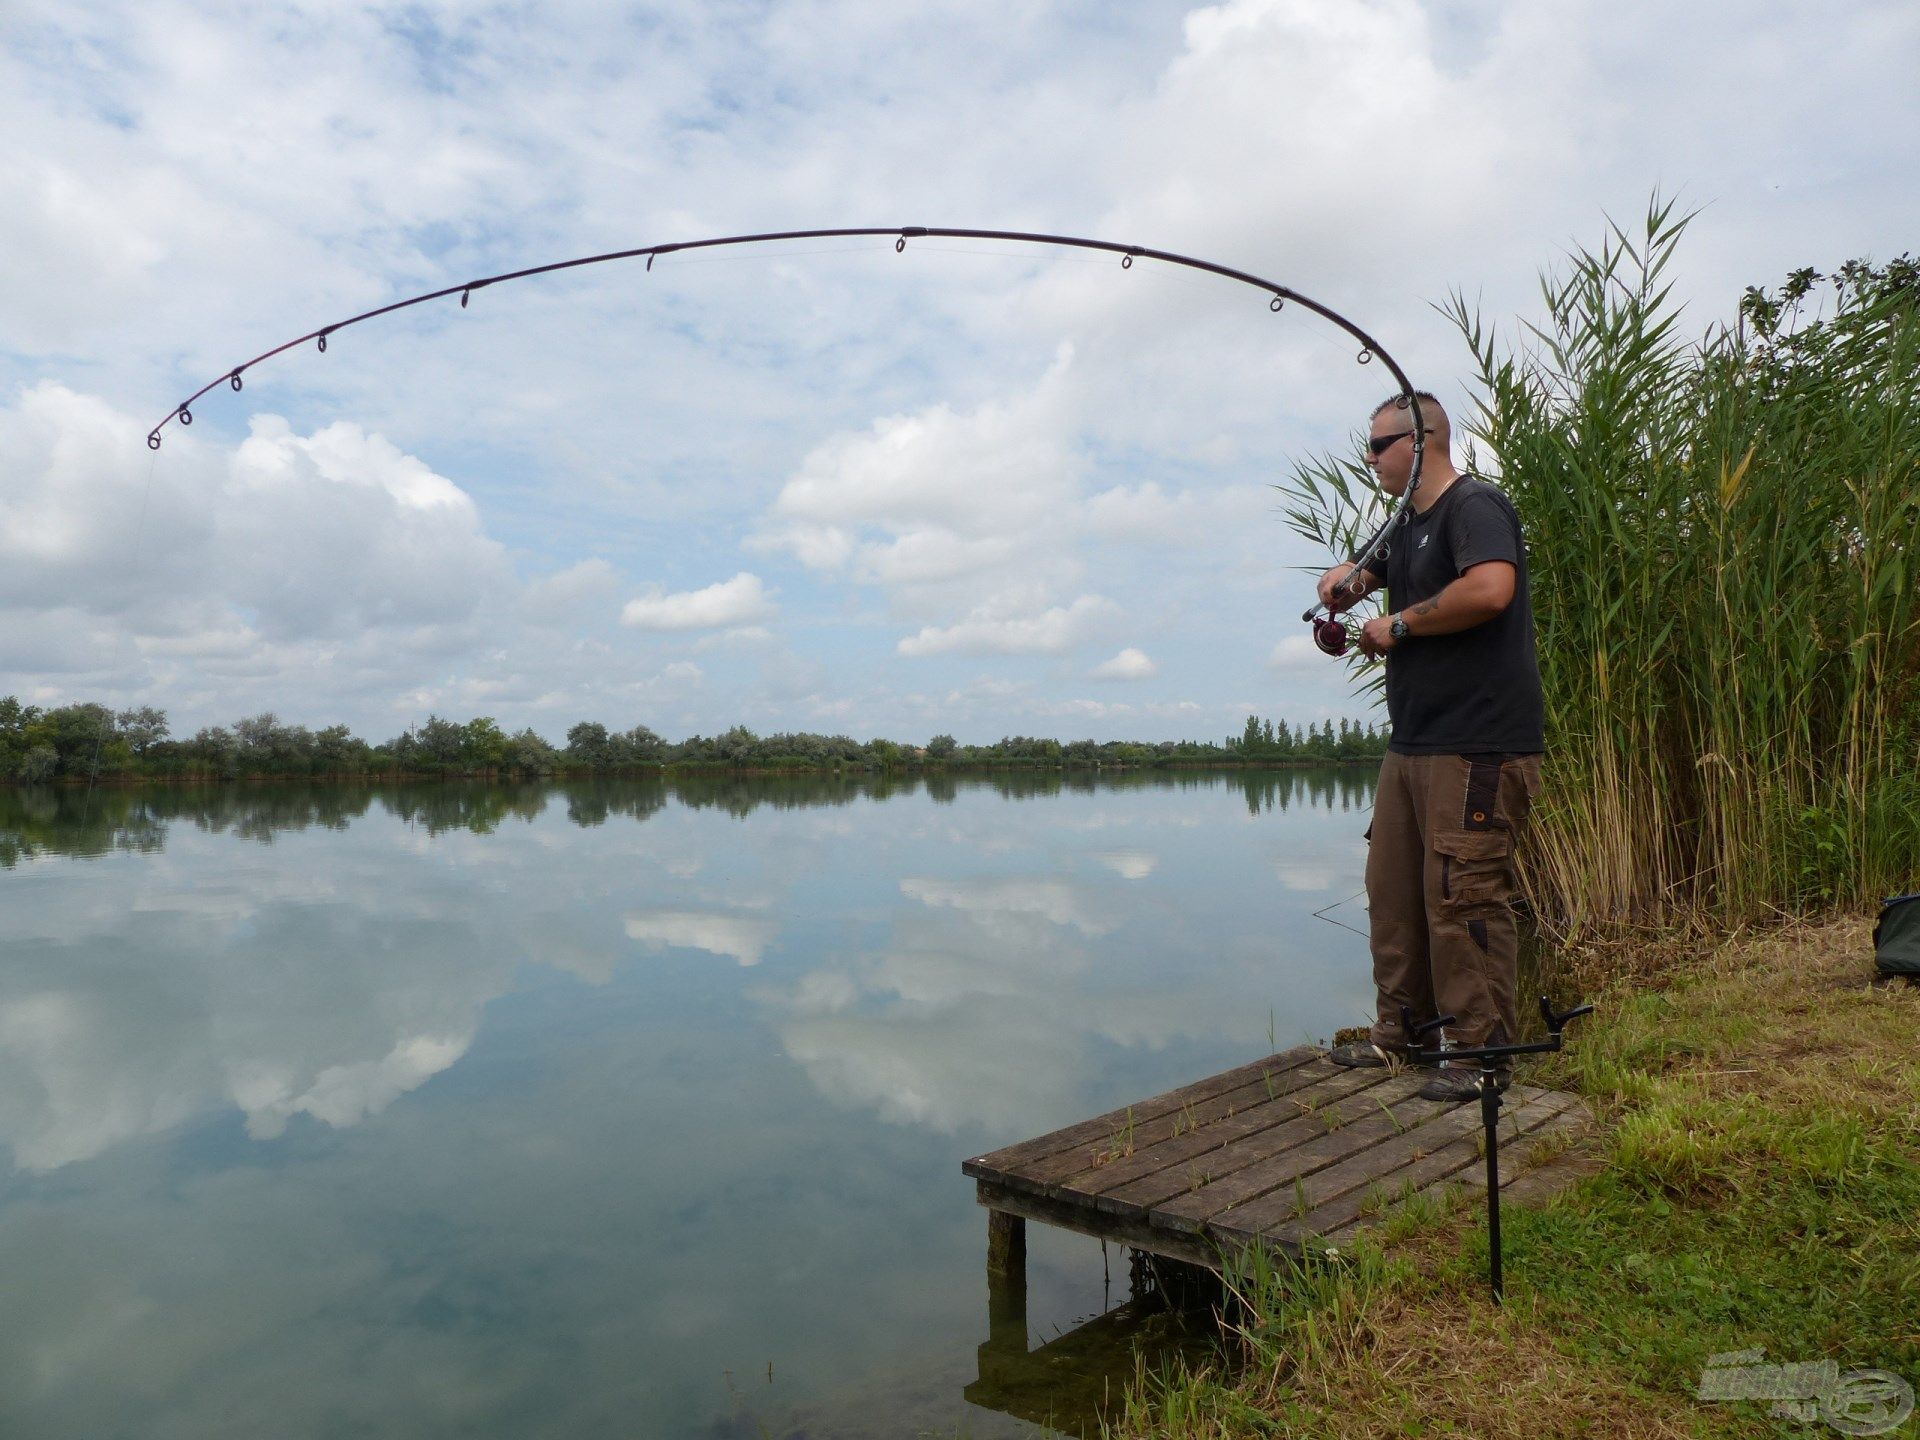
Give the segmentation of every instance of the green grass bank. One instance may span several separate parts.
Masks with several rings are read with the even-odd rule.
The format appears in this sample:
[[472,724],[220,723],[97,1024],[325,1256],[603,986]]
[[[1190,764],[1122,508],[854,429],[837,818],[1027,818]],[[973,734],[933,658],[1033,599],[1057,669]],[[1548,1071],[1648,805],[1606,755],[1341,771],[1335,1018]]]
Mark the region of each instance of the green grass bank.
[[[1766,1403],[1696,1399],[1702,1368],[1711,1354],[1763,1347],[1770,1362],[1835,1360],[1842,1371],[1880,1367],[1920,1384],[1920,986],[1873,984],[1869,917],[1856,914],[1738,936],[1701,955],[1596,944],[1565,957],[1601,1008],[1525,1078],[1579,1091],[1601,1121],[1582,1180],[1544,1205],[1504,1208],[1507,1304],[1497,1309],[1487,1296],[1484,1214],[1477,1197],[1448,1212],[1405,1217],[1340,1264],[1250,1280],[1243,1288],[1248,1313],[1215,1363],[1142,1377],[1108,1431],[1125,1440],[1224,1440],[1258,1436],[1703,1437],[1839,1433],[1822,1424],[1769,1417]],[[1920,1436],[1920,1415],[1889,1434]]]

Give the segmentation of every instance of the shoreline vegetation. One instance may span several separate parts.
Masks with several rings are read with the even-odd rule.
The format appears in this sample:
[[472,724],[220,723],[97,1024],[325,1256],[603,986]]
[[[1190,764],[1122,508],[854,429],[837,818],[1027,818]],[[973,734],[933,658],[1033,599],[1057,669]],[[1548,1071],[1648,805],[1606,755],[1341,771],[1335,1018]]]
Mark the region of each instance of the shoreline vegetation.
[[1376,762],[1385,754],[1389,733],[1375,724],[1343,718],[1299,726],[1249,715],[1241,735],[1215,741],[1104,742],[1013,736],[985,745],[961,745],[949,734],[936,735],[923,745],[802,732],[759,735],[743,726],[669,743],[644,724],[616,732],[597,722],[577,722],[558,748],[530,728],[509,735],[489,716],[458,723],[435,716],[383,744],[370,744],[339,724],[319,731],[282,723],[270,712],[173,740],[165,711],[151,707],[115,711],[97,701],[43,708],[0,696],[0,782],[29,785],[302,780],[331,782],[444,778],[489,779],[674,774],[705,771],[751,774],[965,771],[1029,768],[1259,768]]

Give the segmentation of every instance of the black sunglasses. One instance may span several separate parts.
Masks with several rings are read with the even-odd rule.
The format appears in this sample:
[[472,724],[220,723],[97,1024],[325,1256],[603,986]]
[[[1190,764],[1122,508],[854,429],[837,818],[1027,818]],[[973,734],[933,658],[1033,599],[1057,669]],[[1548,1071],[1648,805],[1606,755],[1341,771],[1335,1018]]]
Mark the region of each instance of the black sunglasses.
[[[1410,430],[1385,436],[1373,437],[1367,442],[1371,453],[1376,458],[1382,455],[1400,440],[1415,433]],[[1431,427],[1425,427],[1422,433],[1433,434]]]

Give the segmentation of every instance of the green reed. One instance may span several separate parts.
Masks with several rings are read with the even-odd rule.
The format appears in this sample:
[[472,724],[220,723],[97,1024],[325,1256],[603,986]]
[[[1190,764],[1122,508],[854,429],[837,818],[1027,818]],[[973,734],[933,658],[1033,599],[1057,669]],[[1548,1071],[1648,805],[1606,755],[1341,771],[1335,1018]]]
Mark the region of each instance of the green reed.
[[[1548,777],[1526,856],[1527,883],[1538,912],[1563,932],[1619,921],[1729,923],[1870,900],[1920,881],[1920,292],[1920,267],[1905,259],[1878,268],[1854,261],[1830,281],[1799,271],[1777,292],[1747,291],[1737,323],[1688,339],[1669,277],[1687,219],[1656,199],[1637,234],[1614,226],[1604,242],[1543,279],[1544,318],[1507,338],[1457,296],[1444,307],[1473,354],[1476,414],[1454,417],[1476,467],[1507,488],[1525,522],[1547,711]],[[1313,460],[1286,486],[1296,529],[1335,542],[1379,510],[1369,476],[1359,464]]]

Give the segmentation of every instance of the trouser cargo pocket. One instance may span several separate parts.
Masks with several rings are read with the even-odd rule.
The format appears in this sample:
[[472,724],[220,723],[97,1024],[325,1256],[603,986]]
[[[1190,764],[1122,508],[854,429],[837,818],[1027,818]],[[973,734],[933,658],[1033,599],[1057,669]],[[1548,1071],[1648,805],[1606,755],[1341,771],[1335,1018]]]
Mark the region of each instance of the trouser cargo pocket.
[[1442,909],[1456,913],[1478,908],[1503,906],[1512,897],[1512,835],[1504,830],[1446,832],[1435,835],[1432,845],[1440,860],[1439,886]]

